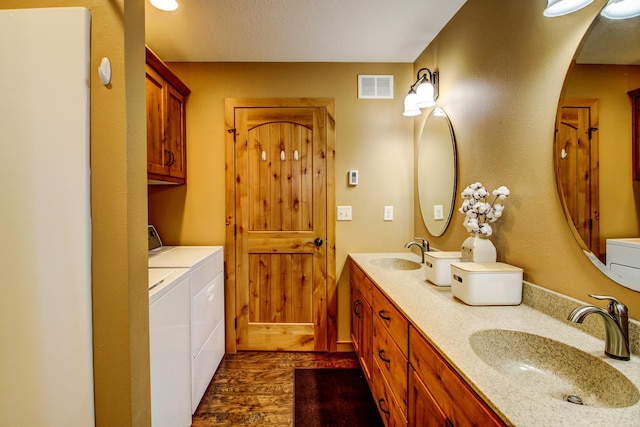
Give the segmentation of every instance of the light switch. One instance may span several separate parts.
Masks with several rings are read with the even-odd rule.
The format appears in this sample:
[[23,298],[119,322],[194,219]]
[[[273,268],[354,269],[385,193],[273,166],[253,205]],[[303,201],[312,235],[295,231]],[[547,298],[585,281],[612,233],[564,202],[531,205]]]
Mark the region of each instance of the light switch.
[[393,206],[384,206],[384,220],[387,221],[392,221],[393,219]]
[[437,220],[443,220],[444,218],[443,209],[443,205],[434,205],[434,219]]
[[350,206],[337,206],[337,220],[340,221],[351,221],[352,219],[352,207]]

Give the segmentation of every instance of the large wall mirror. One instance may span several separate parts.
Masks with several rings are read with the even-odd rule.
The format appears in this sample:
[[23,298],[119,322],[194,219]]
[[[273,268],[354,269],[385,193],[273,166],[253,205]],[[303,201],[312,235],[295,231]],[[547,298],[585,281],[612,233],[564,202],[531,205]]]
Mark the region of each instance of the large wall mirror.
[[640,181],[634,180],[632,156],[632,111],[629,92],[640,88],[640,17],[614,21],[598,14],[583,40],[566,77],[558,109],[554,145],[554,160],[559,193],[571,229],[585,253],[602,272],[621,285],[640,291]]
[[457,159],[455,139],[452,125],[446,113],[441,108],[434,108],[426,119],[419,142],[418,167],[418,193],[420,208],[423,220],[430,234],[436,237],[441,236],[447,228],[451,218],[455,202],[457,179]]

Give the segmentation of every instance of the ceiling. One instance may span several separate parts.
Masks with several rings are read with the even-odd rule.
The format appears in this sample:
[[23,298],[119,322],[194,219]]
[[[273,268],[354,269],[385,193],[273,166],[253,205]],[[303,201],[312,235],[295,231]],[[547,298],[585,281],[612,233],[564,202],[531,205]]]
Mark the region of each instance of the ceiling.
[[146,0],[146,42],[164,61],[175,62],[373,62],[412,63],[467,0],[192,0],[178,0],[179,8],[173,12],[164,12],[156,9]]
[[640,65],[640,17],[622,20],[613,20],[605,18],[599,15],[589,30],[585,38],[577,56],[577,63],[586,64],[606,64],[629,65]]

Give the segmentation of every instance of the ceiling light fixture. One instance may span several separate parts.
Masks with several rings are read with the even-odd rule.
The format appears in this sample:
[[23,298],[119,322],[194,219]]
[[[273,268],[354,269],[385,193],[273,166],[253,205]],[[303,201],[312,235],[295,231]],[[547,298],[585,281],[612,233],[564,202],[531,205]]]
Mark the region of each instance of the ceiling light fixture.
[[158,9],[165,11],[174,11],[178,8],[178,4],[176,0],[150,0],[151,5],[157,8]]
[[609,19],[626,19],[635,17],[640,16],[640,0],[609,0],[609,1],[602,11],[601,15]]
[[439,73],[436,71],[432,72],[429,68],[422,68],[418,71],[416,81],[410,87],[409,93],[405,96],[403,116],[416,116],[422,114],[420,109],[434,106],[439,94],[438,92],[439,82]]
[[548,4],[545,10],[544,9],[543,15],[547,17],[555,17],[565,15],[576,11],[590,4],[594,0],[548,0]]

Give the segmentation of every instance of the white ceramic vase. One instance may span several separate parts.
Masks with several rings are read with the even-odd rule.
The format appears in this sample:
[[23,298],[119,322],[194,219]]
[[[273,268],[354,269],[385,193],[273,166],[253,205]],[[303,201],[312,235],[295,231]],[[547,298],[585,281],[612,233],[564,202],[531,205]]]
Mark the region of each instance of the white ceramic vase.
[[496,248],[488,238],[477,234],[473,234],[464,241],[461,250],[461,262],[496,262],[497,258]]

